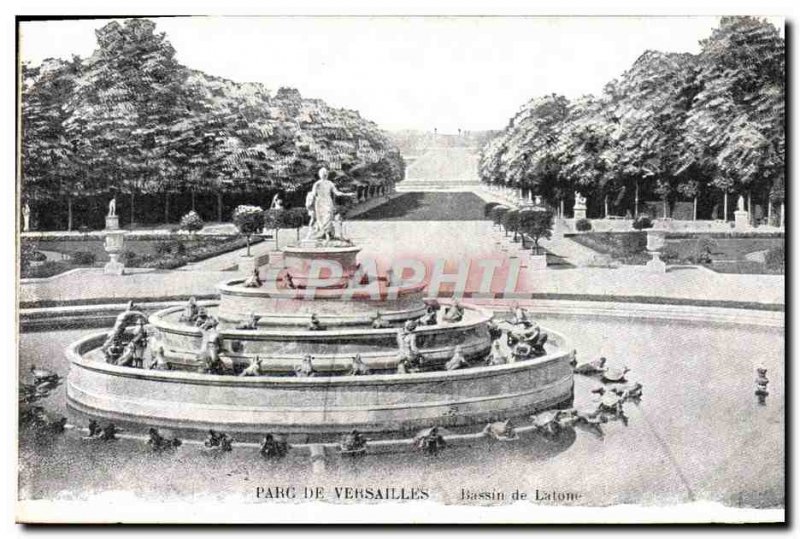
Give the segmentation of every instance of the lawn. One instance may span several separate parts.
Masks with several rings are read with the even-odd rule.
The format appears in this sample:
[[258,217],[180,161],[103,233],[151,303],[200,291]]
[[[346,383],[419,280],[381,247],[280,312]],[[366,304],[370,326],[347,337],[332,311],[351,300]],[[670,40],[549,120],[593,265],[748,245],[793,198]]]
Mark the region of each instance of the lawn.
[[[768,265],[763,262],[747,259],[746,254],[780,248],[784,247],[784,239],[773,237],[758,238],[750,236],[741,238],[729,237],[721,238],[706,234],[697,234],[689,238],[684,234],[672,239],[667,233],[666,244],[661,257],[670,264],[700,264],[723,273],[768,274],[784,274],[783,265]],[[571,239],[600,253],[609,255],[617,261],[624,264],[643,265],[652,257],[646,252],[646,232],[607,233],[590,233],[571,235]]]
[[485,220],[484,210],[485,202],[475,194],[464,192],[409,192],[394,198],[388,202],[351,218],[355,220],[413,221],[470,221]]
[[[151,239],[132,238],[125,242],[125,251],[120,255],[127,267],[165,269],[173,269],[189,263],[203,260],[242,248],[246,245],[246,239],[238,235],[202,236],[189,236],[182,234]],[[22,239],[22,258],[30,257],[32,252],[45,252],[57,258],[44,261],[33,261],[23,264],[21,278],[39,278],[50,277],[76,268],[91,267],[101,267],[109,259],[104,247],[102,238],[95,236],[86,236],[75,238],[63,238],[54,240]],[[264,238],[257,236],[252,239],[251,244],[259,243]]]

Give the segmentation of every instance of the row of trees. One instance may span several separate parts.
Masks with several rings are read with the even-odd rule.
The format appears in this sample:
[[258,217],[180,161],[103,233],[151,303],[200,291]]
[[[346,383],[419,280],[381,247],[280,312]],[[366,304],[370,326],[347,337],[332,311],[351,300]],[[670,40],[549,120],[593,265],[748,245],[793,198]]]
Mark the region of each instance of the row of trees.
[[728,216],[728,194],[738,194],[771,205],[784,200],[785,140],[785,43],[775,26],[753,17],[724,17],[708,39],[702,41],[699,55],[646,51],[629,70],[608,84],[600,96],[587,96],[571,101],[557,94],[531,99],[510,121],[505,130],[482,148],[479,169],[482,181],[533,190],[555,205],[571,201],[575,190],[587,196],[592,213],[638,212],[640,200],[662,199],[666,216],[670,205],[679,199],[694,200],[696,219],[699,202],[706,214],[713,205],[724,205],[724,216]]
[[22,92],[21,139],[23,199],[32,205],[64,202],[71,209],[74,197],[130,195],[132,215],[135,195],[161,193],[165,199],[165,214],[169,216],[169,194],[186,193],[258,192],[266,190],[294,191],[316,178],[318,167],[329,166],[332,180],[350,189],[402,180],[405,166],[400,153],[375,124],[360,117],[358,112],[330,107],[319,99],[304,99],[296,89],[282,88],[273,93],[257,83],[236,83],[181,66],[165,34],[156,32],[153,21],[132,18],[123,24],[112,22],[96,31],[98,47],[88,59],[74,57],[68,61],[50,59],[37,66],[23,65],[21,70]]

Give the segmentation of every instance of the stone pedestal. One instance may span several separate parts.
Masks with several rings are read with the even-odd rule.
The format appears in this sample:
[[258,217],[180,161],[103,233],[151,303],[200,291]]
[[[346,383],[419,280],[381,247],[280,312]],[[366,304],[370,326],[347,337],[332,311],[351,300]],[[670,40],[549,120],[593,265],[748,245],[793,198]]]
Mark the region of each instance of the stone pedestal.
[[577,205],[574,209],[574,220],[576,221],[587,218],[586,217],[586,207],[577,207]]
[[534,270],[534,271],[547,269],[547,258],[546,254],[542,254],[538,255],[531,255],[529,260],[528,265],[529,270]]
[[119,260],[119,256],[124,247],[124,237],[126,232],[117,230],[115,231],[110,231],[106,234],[105,241],[105,250],[109,255],[110,260],[104,267],[104,273],[112,275],[124,275],[124,264]]
[[[345,241],[337,240],[329,242],[319,242],[315,240],[303,240],[297,245],[283,248],[284,266],[290,274],[295,285],[301,287],[342,288],[346,286],[358,267],[357,256],[361,248]],[[342,271],[339,275],[337,270]]]
[[257,267],[257,262],[256,257],[243,255],[239,257],[238,262],[238,268],[239,272],[244,274],[248,276],[252,274],[254,269]]
[[284,253],[281,251],[269,251],[269,267],[281,269],[284,267]]
[[106,221],[105,230],[119,230],[119,217],[115,215],[111,216],[112,215],[106,215]]
[[666,243],[666,236],[665,232],[657,230],[649,230],[647,233],[647,252],[653,257],[645,266],[647,271],[653,273],[666,273],[666,263],[660,259],[660,252],[664,247]]
[[742,230],[749,229],[750,225],[749,212],[745,210],[738,210],[734,212],[735,221],[734,219],[735,229]]
[[666,264],[660,258],[660,252],[648,252],[652,255],[652,259],[647,263],[645,267],[648,272],[653,273],[666,273]]

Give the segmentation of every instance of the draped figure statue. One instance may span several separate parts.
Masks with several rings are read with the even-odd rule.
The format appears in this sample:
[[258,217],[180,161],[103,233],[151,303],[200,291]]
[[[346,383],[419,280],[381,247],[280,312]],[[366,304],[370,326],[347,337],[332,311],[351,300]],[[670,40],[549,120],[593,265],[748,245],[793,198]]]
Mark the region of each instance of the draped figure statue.
[[319,170],[319,179],[314,184],[306,200],[306,207],[310,215],[313,213],[312,221],[307,239],[323,239],[328,240],[335,239],[334,219],[335,215],[335,205],[334,196],[354,197],[356,194],[339,191],[333,182],[328,179],[328,171],[324,167]]

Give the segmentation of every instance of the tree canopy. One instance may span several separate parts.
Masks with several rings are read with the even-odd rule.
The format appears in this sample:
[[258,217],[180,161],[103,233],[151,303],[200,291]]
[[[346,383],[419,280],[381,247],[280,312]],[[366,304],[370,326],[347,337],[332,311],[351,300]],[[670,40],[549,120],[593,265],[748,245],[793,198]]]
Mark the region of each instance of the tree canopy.
[[405,167],[401,154],[374,123],[362,118],[356,111],[331,107],[321,100],[303,98],[295,88],[280,88],[274,92],[257,83],[238,83],[184,67],[177,62],[174,48],[151,20],[130,18],[123,23],[113,22],[96,31],[97,48],[88,59],[48,60],[39,66],[22,65],[22,191],[25,198],[36,202],[90,194],[208,192],[223,190],[251,192],[266,188],[293,191],[314,180],[319,166],[331,168],[331,178],[346,189],[351,184],[376,184],[396,182],[403,178]]
[[702,41],[699,55],[645,51],[621,77],[608,83],[598,96],[586,96],[570,101],[563,96],[551,95],[533,99],[524,105],[503,131],[482,147],[479,171],[482,181],[534,190],[550,201],[563,200],[574,189],[593,199],[610,197],[615,206],[632,200],[632,192],[661,199],[692,198],[708,190],[753,194],[765,198],[782,199],[785,161],[785,43],[775,26],[754,17],[724,17],[710,37]]

